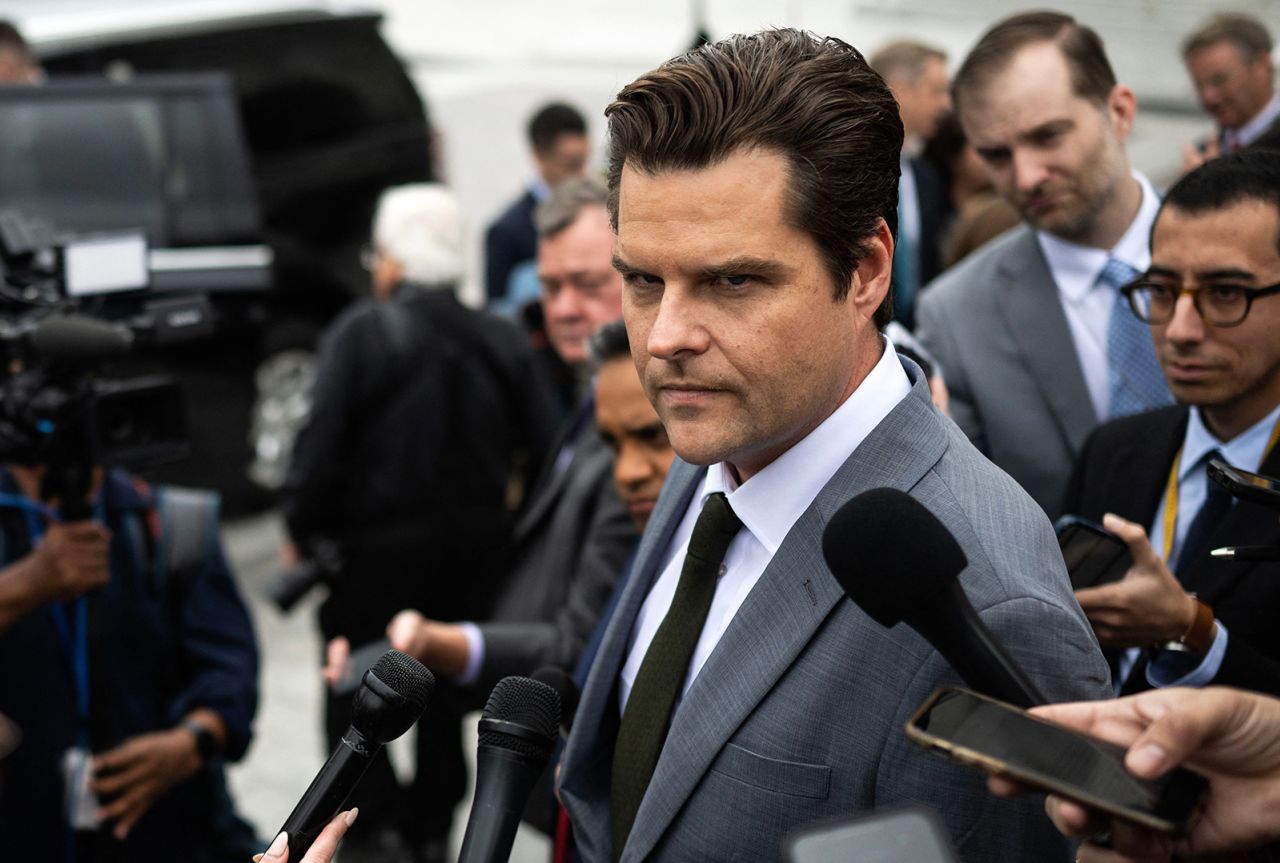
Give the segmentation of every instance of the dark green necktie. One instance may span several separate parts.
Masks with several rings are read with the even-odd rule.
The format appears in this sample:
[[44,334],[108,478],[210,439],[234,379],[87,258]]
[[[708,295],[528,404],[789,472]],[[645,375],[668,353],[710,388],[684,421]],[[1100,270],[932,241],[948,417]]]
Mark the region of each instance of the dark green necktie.
[[674,705],[679,695],[713,598],[723,557],[742,524],[721,492],[708,497],[694,527],[672,603],[644,657],[627,700],[616,741],[612,770],[612,801],[614,859],[619,859],[662,749]]

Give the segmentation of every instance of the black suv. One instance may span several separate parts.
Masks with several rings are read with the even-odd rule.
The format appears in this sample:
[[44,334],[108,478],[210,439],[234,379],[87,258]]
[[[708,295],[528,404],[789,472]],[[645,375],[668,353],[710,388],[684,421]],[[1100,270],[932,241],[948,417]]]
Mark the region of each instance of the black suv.
[[[379,193],[388,186],[434,178],[430,129],[421,97],[379,33],[381,15],[295,11],[88,37],[37,46],[52,85],[35,90],[91,92],[90,83],[58,85],[60,77],[94,75],[119,84],[98,84],[100,105],[131,100],[129,110],[95,114],[82,108],[63,118],[67,125],[57,158],[69,167],[59,183],[79,171],[75,184],[102,207],[50,207],[45,211],[61,229],[79,231],[119,226],[142,215],[151,238],[153,285],[211,290],[221,326],[219,339],[185,348],[172,356],[189,387],[196,456],[178,470],[183,481],[222,487],[232,508],[251,502],[249,486],[238,480],[248,466],[260,484],[270,487],[279,482],[296,425],[305,413],[315,335],[339,309],[367,290],[368,277],[358,263]],[[117,159],[147,183],[122,183],[93,168]]]

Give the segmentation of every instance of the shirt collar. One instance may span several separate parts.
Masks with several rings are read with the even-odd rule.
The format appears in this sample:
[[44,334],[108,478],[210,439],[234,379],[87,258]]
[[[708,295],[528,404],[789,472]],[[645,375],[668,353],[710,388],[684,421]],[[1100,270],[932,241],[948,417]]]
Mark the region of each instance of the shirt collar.
[[1143,273],[1150,266],[1149,234],[1159,208],[1159,197],[1146,177],[1136,170],[1131,174],[1140,184],[1142,196],[1139,211],[1122,237],[1112,249],[1108,250],[1073,243],[1044,231],[1036,231],[1037,238],[1059,291],[1068,302],[1079,304],[1095,285],[1109,257],[1114,257]]
[[1276,93],[1256,116],[1237,129],[1231,131],[1234,135],[1237,146],[1243,147],[1251,144],[1261,136],[1280,116],[1280,93]]
[[884,350],[877,364],[851,395],[825,420],[804,438],[743,484],[737,484],[728,465],[722,462],[711,466],[705,478],[700,503],[715,491],[725,493],[732,508],[745,527],[773,556],[791,528],[854,450],[911,390],[911,383],[891,343],[883,338]]
[[1250,471],[1256,470],[1265,458],[1267,445],[1275,425],[1280,418],[1280,405],[1266,416],[1230,441],[1224,442],[1215,437],[1205,424],[1197,406],[1191,408],[1179,466],[1179,482],[1185,480],[1207,455],[1216,449],[1222,453],[1222,457],[1228,464]]

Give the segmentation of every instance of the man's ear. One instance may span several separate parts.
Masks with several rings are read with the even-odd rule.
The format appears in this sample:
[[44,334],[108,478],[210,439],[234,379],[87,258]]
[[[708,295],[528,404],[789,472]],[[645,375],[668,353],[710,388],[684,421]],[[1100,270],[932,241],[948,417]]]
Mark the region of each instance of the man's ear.
[[1118,83],[1112,89],[1108,97],[1107,106],[1108,117],[1121,142],[1126,141],[1131,131],[1136,117],[1137,107],[1137,98],[1135,92],[1129,87]]
[[871,319],[887,295],[890,287],[895,243],[886,221],[880,217],[877,232],[864,241],[865,253],[851,277],[850,296],[861,318]]

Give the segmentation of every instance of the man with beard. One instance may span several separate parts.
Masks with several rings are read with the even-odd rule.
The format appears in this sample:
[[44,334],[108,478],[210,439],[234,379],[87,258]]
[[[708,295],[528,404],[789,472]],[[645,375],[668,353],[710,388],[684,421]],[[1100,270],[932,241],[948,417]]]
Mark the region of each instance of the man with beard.
[[1052,517],[1060,515],[1069,474],[1087,436],[1099,422],[1170,403],[1146,327],[1130,313],[1120,289],[1149,266],[1148,236],[1159,202],[1148,180],[1131,169],[1124,148],[1137,112],[1133,90],[1117,83],[1097,34],[1061,13],[1037,12],[1012,16],[988,30],[966,59],[955,78],[954,99],[965,133],[990,171],[998,191],[1017,208],[1026,222],[934,282],[922,295],[918,313],[920,339],[938,359],[950,390],[952,416],[980,450],[1018,481]]

